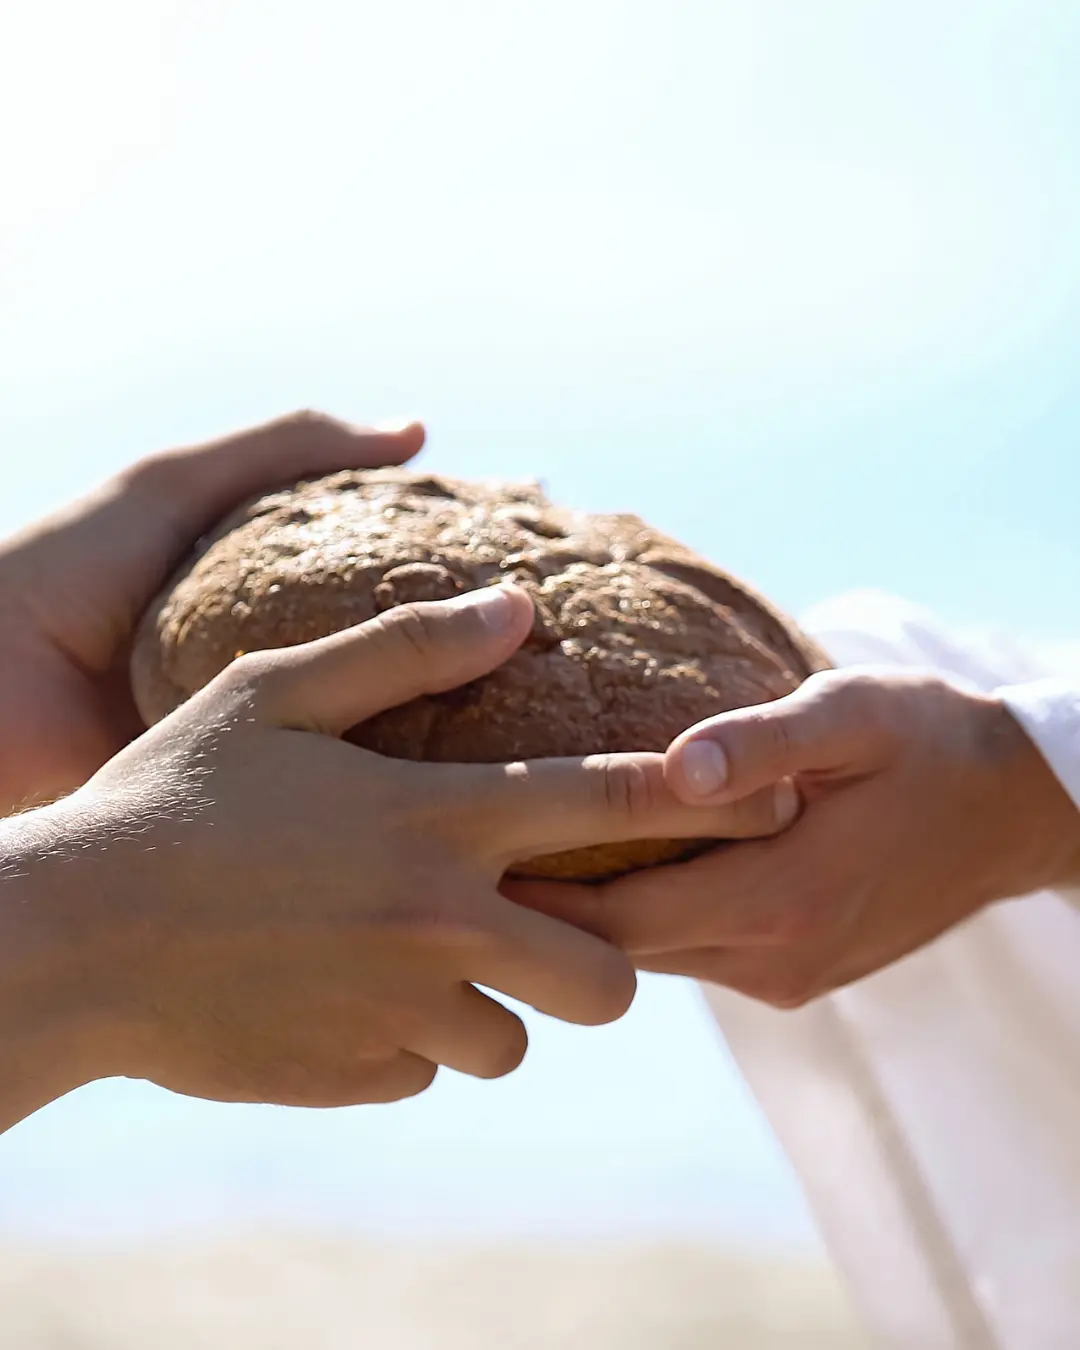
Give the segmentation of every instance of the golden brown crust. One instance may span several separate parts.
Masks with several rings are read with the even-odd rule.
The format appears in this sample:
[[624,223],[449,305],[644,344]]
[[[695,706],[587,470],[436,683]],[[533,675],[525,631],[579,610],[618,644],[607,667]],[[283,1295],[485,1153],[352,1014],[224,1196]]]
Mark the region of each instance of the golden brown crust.
[[[134,648],[131,674],[136,701],[146,722],[156,722],[217,675],[239,652],[293,645],[357,624],[403,602],[443,598],[510,578],[531,594],[537,610],[533,631],[520,652],[493,674],[458,690],[391,710],[356,729],[349,739],[391,757],[443,761],[493,762],[628,749],[661,750],[684,728],[714,713],[779,697],[828,664],[822,652],[762,596],[631,515],[590,516],[552,506],[538,485],[474,484],[401,469],[345,472],[261,498],[237,510],[206,539],[145,617]],[[710,844],[701,840],[626,843],[556,855],[521,865],[519,874],[591,880],[691,855]]]

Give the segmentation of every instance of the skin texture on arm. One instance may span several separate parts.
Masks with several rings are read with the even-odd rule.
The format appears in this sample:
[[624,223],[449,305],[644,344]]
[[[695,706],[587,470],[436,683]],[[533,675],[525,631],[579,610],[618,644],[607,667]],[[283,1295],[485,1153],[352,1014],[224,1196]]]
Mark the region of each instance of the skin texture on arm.
[[772,704],[722,715],[688,731],[668,749],[666,780],[680,801],[721,806],[786,779],[796,785],[802,813],[790,829],[772,839],[733,844],[694,861],[593,888],[510,882],[505,893],[550,915],[564,918],[621,946],[642,969],[687,975],[733,988],[779,1007],[794,1007],[891,964],[995,901],[1080,881],[1080,811],[1006,705],[996,698],[968,693],[932,676],[847,670],[813,676],[799,691]]
[[0,1129],[82,1083],[111,1075],[145,1078],[182,1093],[222,1100],[322,1106],[395,1100],[424,1090],[441,1064],[478,1077],[500,1077],[521,1063],[527,1040],[521,1020],[477,987],[481,985],[568,1022],[593,1025],[620,1017],[634,996],[634,968],[618,949],[570,925],[509,903],[496,887],[512,861],[583,844],[745,830],[749,822],[728,807],[687,807],[666,785],[661,755],[616,755],[516,764],[426,764],[385,759],[341,741],[340,734],[387,707],[479,677],[507,658],[532,629],[532,603],[513,588],[494,588],[436,604],[401,606],[358,628],[300,647],[242,657],[189,703],[115,756],[86,785],[58,803],[0,822]]
[[65,907],[65,892],[72,870],[45,863],[56,830],[47,810],[0,822],[0,1124],[1,1131],[56,1098],[94,1078],[94,1065],[109,1060],[111,1024],[97,1014],[94,997],[86,991],[83,961],[78,944],[53,932],[49,914]]

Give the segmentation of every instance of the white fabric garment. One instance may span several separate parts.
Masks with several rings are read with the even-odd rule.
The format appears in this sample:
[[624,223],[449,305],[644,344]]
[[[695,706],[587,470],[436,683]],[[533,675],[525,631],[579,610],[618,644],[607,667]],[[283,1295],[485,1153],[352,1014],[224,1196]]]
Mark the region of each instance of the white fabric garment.
[[[746,1079],[798,1172],[826,1242],[880,1345],[909,1350],[1078,1350],[1080,1346],[1080,906],[1077,894],[1043,892],[994,907],[894,966],[795,1012],[779,1012],[721,988],[705,987],[706,998]],[[888,664],[933,669],[988,692],[999,688],[1080,807],[1080,672],[1062,680],[1033,654],[1008,645],[950,639],[925,613],[888,597],[858,595],[817,610],[807,622],[837,664]]]

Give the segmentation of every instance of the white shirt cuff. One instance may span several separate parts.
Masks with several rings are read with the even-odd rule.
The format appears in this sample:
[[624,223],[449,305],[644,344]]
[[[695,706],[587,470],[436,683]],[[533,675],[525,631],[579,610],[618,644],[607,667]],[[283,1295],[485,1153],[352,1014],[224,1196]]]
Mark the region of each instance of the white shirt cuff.
[[1062,679],[1045,679],[1035,682],[999,688],[995,693],[1006,705],[1033,741],[1076,805],[1080,808],[1080,685]]

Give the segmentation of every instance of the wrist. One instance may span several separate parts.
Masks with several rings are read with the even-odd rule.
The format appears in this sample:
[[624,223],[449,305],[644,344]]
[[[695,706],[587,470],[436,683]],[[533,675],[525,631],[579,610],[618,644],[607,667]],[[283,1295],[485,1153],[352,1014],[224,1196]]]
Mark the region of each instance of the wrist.
[[100,959],[100,945],[89,930],[93,907],[85,905],[78,854],[80,841],[70,813],[57,806],[0,820],[0,1131],[75,1088],[118,1071],[119,1021],[110,1003],[108,973]]
[[1007,698],[998,693],[978,699],[985,710],[982,750],[1000,785],[1000,838],[1007,850],[1006,869],[1010,884],[1006,894],[1017,895],[1040,889],[1055,889],[1080,885],[1080,809],[1038,743]]

